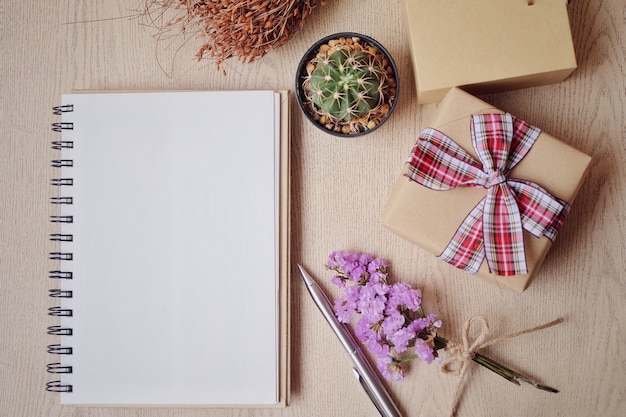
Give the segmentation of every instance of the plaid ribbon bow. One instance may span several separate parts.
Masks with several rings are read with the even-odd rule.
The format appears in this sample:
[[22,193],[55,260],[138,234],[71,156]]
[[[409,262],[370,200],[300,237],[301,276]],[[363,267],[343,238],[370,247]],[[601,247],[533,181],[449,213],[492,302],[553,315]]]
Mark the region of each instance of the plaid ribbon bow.
[[407,177],[433,190],[443,191],[461,187],[485,187],[488,193],[472,210],[464,220],[452,239],[439,258],[469,273],[476,273],[485,257],[491,273],[504,276],[528,273],[525,254],[522,227],[536,237],[544,236],[554,241],[570,208],[568,203],[553,196],[536,184],[525,180],[507,178],[508,174],[528,153],[540,134],[540,130],[509,114],[478,114],[471,117],[470,129],[473,146],[480,160],[476,160],[442,132],[431,128],[423,130],[408,160]]

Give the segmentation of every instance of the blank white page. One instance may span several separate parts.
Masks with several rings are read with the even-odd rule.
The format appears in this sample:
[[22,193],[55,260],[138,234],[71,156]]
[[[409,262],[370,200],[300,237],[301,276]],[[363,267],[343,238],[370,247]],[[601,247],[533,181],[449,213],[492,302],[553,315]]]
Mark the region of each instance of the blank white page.
[[64,213],[73,216],[75,223],[64,225],[64,233],[74,234],[73,242],[63,242],[63,251],[73,252],[73,261],[62,261],[62,269],[73,270],[73,278],[67,285],[74,295],[63,304],[73,310],[73,316],[63,319],[64,326],[73,328],[73,336],[62,337],[62,345],[72,346],[73,354],[60,359],[73,367],[73,372],[62,377],[63,383],[72,385],[74,392],[61,394],[62,404],[150,404],[154,405],[271,404],[278,402],[278,367],[279,332],[278,266],[279,94],[271,91],[229,91],[219,92],[82,93],[63,96],[63,104],[72,104],[74,111],[63,115],[63,120],[74,124],[73,130],[63,132],[63,140],[73,140],[74,148],[64,150],[62,158],[74,160],[74,167],[63,168],[63,177],[74,178],[74,185],[63,189],[73,197],[73,204],[64,206]]

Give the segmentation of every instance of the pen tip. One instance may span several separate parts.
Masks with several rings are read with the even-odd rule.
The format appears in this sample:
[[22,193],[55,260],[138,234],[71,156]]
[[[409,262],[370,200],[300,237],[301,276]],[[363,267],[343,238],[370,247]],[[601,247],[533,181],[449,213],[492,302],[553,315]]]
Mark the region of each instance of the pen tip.
[[309,286],[312,284],[312,279],[309,274],[308,274],[300,264],[297,264],[298,267],[301,275],[306,285]]
[[537,388],[541,390],[554,393],[558,393],[560,391],[556,389],[548,386],[542,385],[538,385]]

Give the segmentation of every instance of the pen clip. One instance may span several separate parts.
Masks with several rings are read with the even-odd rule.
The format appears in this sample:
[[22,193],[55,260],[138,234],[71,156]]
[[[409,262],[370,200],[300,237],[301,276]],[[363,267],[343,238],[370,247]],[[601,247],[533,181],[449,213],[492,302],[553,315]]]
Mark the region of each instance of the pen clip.
[[371,390],[356,368],[352,368],[352,370],[356,378],[360,384],[375,407],[381,417],[385,417],[385,415],[381,407],[376,400]]

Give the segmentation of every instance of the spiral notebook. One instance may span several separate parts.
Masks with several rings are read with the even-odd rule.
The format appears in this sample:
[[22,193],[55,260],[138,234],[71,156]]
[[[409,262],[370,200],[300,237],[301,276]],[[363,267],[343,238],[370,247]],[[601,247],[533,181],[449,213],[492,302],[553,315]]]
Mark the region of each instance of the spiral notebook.
[[288,392],[288,284],[289,154],[288,93],[271,91],[216,91],[208,92],[81,92],[62,96],[62,103],[53,110],[61,118],[52,125],[60,136],[53,142],[55,175],[52,200],[55,249],[51,254],[51,335],[48,391],[60,392],[61,404],[112,405],[285,406]]

